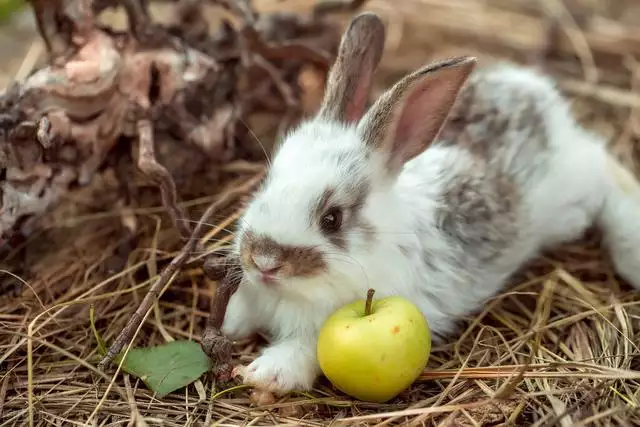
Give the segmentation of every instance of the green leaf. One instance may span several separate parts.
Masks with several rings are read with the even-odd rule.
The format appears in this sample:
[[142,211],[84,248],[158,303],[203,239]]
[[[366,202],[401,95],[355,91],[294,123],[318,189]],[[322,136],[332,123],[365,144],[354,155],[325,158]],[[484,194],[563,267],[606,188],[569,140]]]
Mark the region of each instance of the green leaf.
[[[204,352],[199,344],[194,341],[180,340],[153,347],[145,348],[131,348],[122,364],[122,370],[142,380],[148,388],[161,398],[172,392],[193,382],[210,369],[210,359]],[[98,351],[103,357],[107,351],[106,345],[95,327],[95,315],[93,306],[90,306],[90,322],[91,328],[98,344]],[[114,362],[120,364],[124,351],[114,358]]]
[[130,350],[126,357],[124,364],[129,372],[140,379],[160,398],[172,392],[193,382],[210,369],[210,360],[196,341],[180,340],[149,348],[135,348]]

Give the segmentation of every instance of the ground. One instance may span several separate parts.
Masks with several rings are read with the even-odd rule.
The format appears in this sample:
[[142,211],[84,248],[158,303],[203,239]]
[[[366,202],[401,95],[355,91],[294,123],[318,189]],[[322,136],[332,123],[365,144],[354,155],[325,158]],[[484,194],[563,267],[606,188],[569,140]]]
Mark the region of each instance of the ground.
[[[434,349],[424,376],[394,401],[383,405],[359,402],[339,393],[323,378],[312,393],[287,396],[270,405],[255,406],[250,403],[250,390],[242,388],[221,392],[207,379],[158,400],[137,379],[121,374],[112,381],[113,369],[100,379],[96,344],[89,328],[89,307],[94,304],[98,328],[110,343],[139,304],[150,282],[179,249],[178,240],[154,190],[133,180],[132,185],[141,187],[134,211],[139,235],[126,260],[118,258],[124,236],[121,218],[109,200],[111,178],[104,172],[87,188],[70,195],[52,213],[46,227],[0,261],[4,273],[0,301],[0,419],[3,425],[25,425],[31,410],[36,425],[210,425],[267,425],[284,424],[320,426],[340,420],[346,425],[532,425],[541,426],[640,425],[640,297],[615,275],[600,247],[597,229],[582,241],[564,246],[529,265],[481,312],[466,319],[462,333]],[[394,1],[374,0],[365,7],[381,14],[387,23],[389,38],[378,79],[378,91],[403,73],[430,60],[454,54],[477,54],[482,62],[504,57],[520,62],[543,64],[573,101],[577,118],[609,139],[611,148],[636,173],[640,132],[640,30],[640,6],[636,1],[572,0],[412,0]],[[206,280],[196,263],[189,263],[175,279],[139,332],[136,345],[158,344],[173,339],[200,339],[215,283]],[[0,85],[6,86],[14,77],[22,78],[34,67],[42,50],[27,15],[6,25],[0,33]],[[223,173],[223,182],[196,196],[181,192],[190,216],[196,219],[210,201],[250,178],[256,169],[247,168],[242,174]],[[239,199],[218,216],[208,235],[210,248],[225,245],[240,207]],[[309,7],[310,0],[256,1],[262,10],[284,9],[298,11]],[[236,344],[235,360],[246,364],[254,358],[263,342],[251,340]],[[552,38],[551,16],[557,16],[559,37]],[[122,273],[114,274],[119,262],[127,265]]]

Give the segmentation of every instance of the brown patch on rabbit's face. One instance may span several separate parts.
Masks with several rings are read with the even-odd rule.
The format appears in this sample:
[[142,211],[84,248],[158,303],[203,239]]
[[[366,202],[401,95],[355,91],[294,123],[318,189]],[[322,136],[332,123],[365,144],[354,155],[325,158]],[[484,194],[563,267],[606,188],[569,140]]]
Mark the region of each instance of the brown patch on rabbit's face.
[[251,231],[243,232],[240,248],[240,256],[243,265],[247,268],[259,270],[254,260],[258,257],[265,257],[271,260],[272,264],[277,267],[277,276],[286,278],[297,277],[303,277],[305,278],[317,276],[326,270],[327,265],[322,253],[313,247],[295,246],[284,245],[280,244],[270,237],[255,234]]

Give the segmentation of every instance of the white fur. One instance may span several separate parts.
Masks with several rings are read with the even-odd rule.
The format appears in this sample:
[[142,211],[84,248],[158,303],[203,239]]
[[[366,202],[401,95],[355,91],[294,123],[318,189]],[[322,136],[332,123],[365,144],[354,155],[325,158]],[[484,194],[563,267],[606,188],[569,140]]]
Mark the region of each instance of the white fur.
[[[509,277],[544,247],[577,238],[595,221],[603,226],[617,271],[636,286],[640,286],[640,188],[634,178],[607,153],[603,141],[579,127],[571,116],[567,103],[559,96],[550,80],[531,71],[509,67],[498,67],[485,76],[487,84],[485,97],[503,97],[505,104],[514,100],[504,94],[515,88],[545,103],[550,149],[544,165],[519,182],[524,190],[524,201],[519,207],[521,235],[514,248],[488,265],[473,265],[461,270],[460,255],[440,233],[434,213],[445,182],[469,169],[474,159],[464,149],[436,144],[408,163],[396,182],[385,181],[381,161],[375,158],[367,163],[362,158],[364,144],[357,128],[311,120],[289,135],[274,157],[268,182],[250,205],[241,223],[240,237],[247,227],[270,236],[283,245],[315,245],[328,256],[329,266],[328,274],[308,279],[282,279],[279,287],[261,285],[251,271],[230,301],[222,332],[238,339],[262,327],[273,335],[273,343],[248,367],[245,382],[283,393],[296,389],[310,389],[319,372],[315,350],[317,333],[327,316],[341,305],[365,297],[367,288],[375,288],[377,297],[398,294],[408,298],[419,306],[434,333],[445,335],[453,332],[456,320],[480,308],[485,301],[500,291]],[[375,245],[368,245],[364,235],[349,235],[349,253],[344,253],[334,247],[309,222],[309,213],[313,204],[327,187],[339,187],[352,174],[330,160],[335,152],[351,153],[363,166],[357,173],[366,174],[375,184],[364,208],[364,215],[377,229]],[[513,163],[531,161],[515,151],[509,159]],[[420,258],[425,251],[433,255],[431,270]]]

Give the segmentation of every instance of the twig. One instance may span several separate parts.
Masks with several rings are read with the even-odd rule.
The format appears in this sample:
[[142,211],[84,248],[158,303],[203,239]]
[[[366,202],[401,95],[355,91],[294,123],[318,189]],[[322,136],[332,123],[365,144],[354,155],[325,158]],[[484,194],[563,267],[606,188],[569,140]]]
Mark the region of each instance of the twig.
[[[220,260],[209,256],[203,267],[205,273],[210,279],[219,281],[213,300],[210,315],[202,339],[201,344],[204,352],[215,362],[214,375],[219,379],[227,381],[231,378],[233,366],[231,362],[232,346],[231,341],[220,332],[231,296],[237,291],[241,281],[242,273],[238,263],[233,258],[224,258]],[[222,280],[218,279],[224,274]]]
[[[294,90],[296,76],[308,62],[326,69],[339,40],[337,28],[312,17],[278,13],[259,15],[248,0],[215,0],[240,18],[243,27],[239,31],[224,25],[214,38],[210,37],[206,21],[198,14],[200,4],[193,0],[182,0],[175,6],[182,21],[175,27],[165,27],[153,21],[148,10],[148,0],[31,0],[40,32],[49,53],[50,64],[30,74],[0,96],[0,132],[6,137],[0,143],[0,151],[13,153],[5,167],[13,172],[0,180],[0,192],[4,194],[0,219],[0,242],[24,231],[26,223],[42,215],[75,184],[88,185],[110,157],[121,139],[139,135],[139,169],[156,183],[171,220],[183,239],[188,239],[191,228],[178,204],[178,190],[173,180],[176,170],[155,158],[154,132],[166,132],[203,152],[215,165],[254,154],[237,130],[237,126],[252,114],[267,112],[284,114],[277,131],[281,133],[298,116],[300,91]],[[130,36],[98,25],[96,14],[105,8],[123,6],[128,18]],[[29,158],[33,152],[40,152],[38,160],[26,164],[20,159]],[[139,123],[138,109],[152,115]],[[277,90],[284,101],[267,95]],[[34,178],[38,180],[35,185],[25,183]]]
[[289,41],[277,43],[268,43],[263,41],[257,32],[254,27],[247,27],[243,29],[242,33],[247,41],[248,49],[259,54],[264,58],[268,60],[282,60],[293,57],[314,63],[324,69],[328,69],[331,59],[331,55],[327,52],[312,48],[300,42]]
[[278,69],[265,59],[258,55],[254,55],[254,62],[269,75],[289,109],[295,109],[299,107],[299,104],[296,99],[290,86],[286,83]]
[[45,44],[48,52],[52,57],[57,57],[69,49],[68,39],[59,31],[58,24],[61,15],[64,9],[64,0],[31,0],[32,5],[34,12],[38,31]]
[[139,145],[139,153],[138,166],[141,171],[157,184],[161,192],[163,204],[167,209],[173,224],[179,231],[181,236],[186,240],[191,234],[191,230],[185,212],[178,206],[178,197],[175,183],[171,175],[166,168],[156,161],[153,137],[153,127],[150,119],[145,118],[138,121]]
[[[313,48],[299,41],[284,41],[275,43],[273,42],[265,41],[256,28],[258,14],[251,8],[250,1],[246,0],[214,0],[214,2],[229,10],[244,21],[244,25],[240,33],[243,37],[246,43],[246,49],[262,56],[265,60],[282,60],[294,57],[303,60],[311,62],[323,68],[328,68],[331,60],[331,55],[327,52]],[[319,16],[312,14],[312,22],[316,21]]]
[[159,296],[159,292],[168,282],[186,261],[194,250],[206,226],[210,221],[213,215],[224,205],[235,198],[247,192],[260,182],[264,174],[264,170],[253,177],[241,186],[231,189],[223,194],[207,208],[191,235],[187,243],[180,252],[162,272],[160,276],[149,290],[145,297],[136,311],[131,317],[124,328],[109,349],[107,353],[98,366],[100,369],[104,369],[111,361],[133,337],[135,331],[148,311],[150,310],[153,303]]

